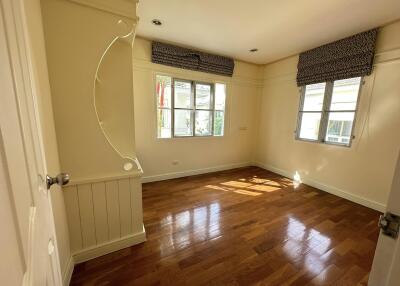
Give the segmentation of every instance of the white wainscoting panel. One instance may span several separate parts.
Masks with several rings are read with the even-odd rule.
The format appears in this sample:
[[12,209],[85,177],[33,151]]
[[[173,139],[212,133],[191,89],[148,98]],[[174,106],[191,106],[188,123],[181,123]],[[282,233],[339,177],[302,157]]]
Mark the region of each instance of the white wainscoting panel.
[[63,188],[69,228],[71,249],[75,263],[81,262],[145,241],[145,231],[143,225],[142,202],[142,189],[140,177],[128,177],[124,178],[108,178],[104,181],[97,180],[91,183],[86,181],[82,183],[78,182]]

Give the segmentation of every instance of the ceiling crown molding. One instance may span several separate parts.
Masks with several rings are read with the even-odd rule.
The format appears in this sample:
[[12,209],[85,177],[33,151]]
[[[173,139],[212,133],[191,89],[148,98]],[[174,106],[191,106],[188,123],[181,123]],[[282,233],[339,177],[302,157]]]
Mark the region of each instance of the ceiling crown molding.
[[138,21],[138,17],[136,15],[136,7],[139,0],[111,0],[113,1],[107,0],[67,0],[75,3],[82,5],[94,8],[99,10],[104,11],[131,19]]

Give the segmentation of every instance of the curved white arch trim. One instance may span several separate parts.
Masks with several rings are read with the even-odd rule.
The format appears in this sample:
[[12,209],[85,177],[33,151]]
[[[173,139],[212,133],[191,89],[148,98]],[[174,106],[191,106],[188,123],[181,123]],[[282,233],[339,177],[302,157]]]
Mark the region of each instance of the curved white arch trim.
[[[123,159],[128,161],[128,164],[125,162],[122,168],[125,171],[132,171],[133,165],[130,165],[129,169],[129,163],[134,163],[139,171],[144,172],[136,156],[132,158],[122,155],[120,151],[113,145],[109,137],[103,128],[102,123],[99,117],[98,111],[96,105],[96,82],[102,83],[98,76],[98,73],[104,59],[104,58],[116,41],[123,39],[127,41],[132,45],[135,37],[135,30],[136,24],[132,28],[128,33],[116,36],[109,44],[106,48],[101,57],[97,66],[94,79],[93,88],[93,103],[96,116],[99,126],[108,143],[117,154]],[[127,28],[129,25],[124,20],[119,20],[117,25],[125,24]]]

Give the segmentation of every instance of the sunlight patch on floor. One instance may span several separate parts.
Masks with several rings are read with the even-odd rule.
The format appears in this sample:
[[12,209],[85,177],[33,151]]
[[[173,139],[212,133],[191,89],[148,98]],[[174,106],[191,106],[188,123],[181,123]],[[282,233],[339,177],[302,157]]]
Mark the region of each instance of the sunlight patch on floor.
[[[244,177],[229,181],[218,183],[214,185],[206,185],[205,188],[227,192],[233,192],[239,194],[247,195],[252,196],[256,196],[277,191],[287,187],[297,187],[297,185],[291,180],[287,178],[268,179],[256,176],[253,176],[249,178],[244,178]],[[299,179],[297,175],[295,179]]]
[[270,180],[258,178],[253,178],[249,180],[251,181],[249,182],[257,184],[262,184],[269,181]]
[[214,185],[208,185],[204,187],[217,190],[225,191],[229,191],[229,189],[228,189]]
[[229,182],[220,183],[223,185],[235,187],[240,188],[248,187],[252,185],[251,183],[248,183],[236,181],[227,181]]
[[243,194],[253,196],[257,196],[262,195],[261,193],[249,191],[247,190],[238,189],[240,190],[235,190],[234,193]]
[[280,190],[281,188],[280,186],[276,187],[278,186],[259,185],[255,185],[248,187],[250,189],[263,192],[274,192],[272,191]]

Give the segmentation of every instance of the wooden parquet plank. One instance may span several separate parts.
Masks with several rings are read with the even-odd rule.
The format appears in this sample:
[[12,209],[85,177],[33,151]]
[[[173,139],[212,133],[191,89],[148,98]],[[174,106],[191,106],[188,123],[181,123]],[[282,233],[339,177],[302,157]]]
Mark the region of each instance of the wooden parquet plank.
[[346,200],[305,185],[295,188],[290,180],[268,171],[255,167],[249,167],[220,172],[145,184],[143,186],[143,198],[144,220],[148,240],[144,243],[77,265],[70,285],[281,285],[366,285],[379,232],[377,225],[379,213]]

